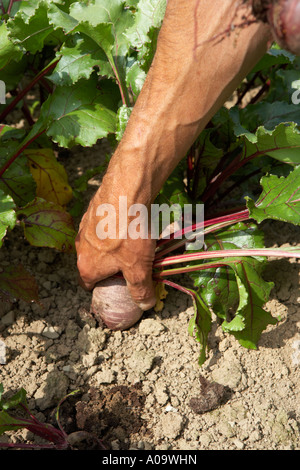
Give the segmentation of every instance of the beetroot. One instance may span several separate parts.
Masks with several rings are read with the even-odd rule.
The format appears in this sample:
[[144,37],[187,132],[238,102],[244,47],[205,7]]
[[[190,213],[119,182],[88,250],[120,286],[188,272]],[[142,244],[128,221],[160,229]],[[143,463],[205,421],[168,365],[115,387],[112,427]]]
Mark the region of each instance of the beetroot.
[[133,301],[124,279],[124,278],[111,277],[102,281],[96,285],[93,291],[92,302],[91,309],[97,320],[101,319],[110,330],[122,330],[127,329],[134,325],[142,316],[143,312]]

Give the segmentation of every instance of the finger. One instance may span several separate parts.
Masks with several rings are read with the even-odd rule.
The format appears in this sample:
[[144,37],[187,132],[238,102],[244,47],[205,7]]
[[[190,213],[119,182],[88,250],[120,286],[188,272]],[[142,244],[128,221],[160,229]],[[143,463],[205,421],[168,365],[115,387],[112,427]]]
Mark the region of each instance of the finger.
[[78,275],[78,283],[84,290],[89,291],[93,290],[94,286],[95,286],[95,282],[85,282],[79,274]]
[[156,303],[156,299],[154,283],[152,277],[152,270],[147,271],[140,269],[135,268],[134,272],[132,271],[123,271],[123,275],[126,281],[129,291],[134,302],[143,310],[148,310],[152,308]]
[[86,256],[82,254],[79,254],[77,260],[77,266],[79,274],[79,278],[78,281],[80,286],[84,289],[90,291],[94,288],[96,284],[102,280],[112,276],[120,270],[114,264],[109,262],[110,257],[106,257],[104,265],[103,261],[95,256]]

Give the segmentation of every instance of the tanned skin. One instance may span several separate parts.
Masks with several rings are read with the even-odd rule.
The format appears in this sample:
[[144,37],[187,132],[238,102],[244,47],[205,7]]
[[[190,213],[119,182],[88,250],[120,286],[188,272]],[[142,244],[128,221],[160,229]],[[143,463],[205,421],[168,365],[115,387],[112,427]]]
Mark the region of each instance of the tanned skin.
[[96,233],[96,227],[100,219],[96,214],[98,206],[105,203],[114,205],[118,219],[119,196],[127,196],[128,206],[137,203],[146,205],[150,213],[150,207],[164,183],[212,117],[230,96],[267,50],[271,35],[269,27],[261,22],[253,23],[248,26],[232,28],[230,34],[221,34],[233,24],[237,25],[245,23],[243,15],[251,15],[251,7],[245,4],[237,8],[237,0],[169,0],[162,28],[159,35],[156,54],[141,92],[135,105],[123,138],[111,159],[106,173],[101,184],[82,219],[76,241],[80,279],[81,285],[90,291],[98,281],[122,271],[133,300],[145,311],[155,305],[155,293],[152,278],[152,267],[156,243],[149,235],[148,239],[99,239]]

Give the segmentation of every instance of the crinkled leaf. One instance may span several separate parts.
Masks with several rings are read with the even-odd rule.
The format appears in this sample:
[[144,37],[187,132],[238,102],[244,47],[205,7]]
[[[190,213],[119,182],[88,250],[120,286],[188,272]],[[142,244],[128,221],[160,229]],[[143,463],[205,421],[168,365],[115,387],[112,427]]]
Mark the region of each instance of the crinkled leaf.
[[2,245],[2,241],[5,236],[8,229],[13,229],[16,223],[15,204],[13,200],[10,196],[6,194],[0,189],[0,248]]
[[21,223],[24,228],[24,234],[29,243],[34,246],[54,248],[63,252],[74,252],[74,242],[76,234],[71,216],[60,206],[51,202],[48,202],[39,198],[37,198],[26,206],[18,210],[18,215],[22,216]]
[[96,80],[91,78],[89,84],[85,80],[81,80],[71,87],[57,87],[53,93],[42,106],[40,118],[33,127],[28,139],[45,127],[48,136],[49,136],[62,147],[70,147],[76,144],[84,146],[92,146],[100,139],[115,131],[116,119],[116,113],[110,109],[114,106],[113,100],[96,88]]
[[259,223],[266,219],[273,219],[292,223],[296,225],[300,225],[300,166],[298,166],[285,177],[280,177],[273,175],[265,176],[261,179],[261,183],[263,190],[258,200],[255,202],[249,198],[246,198],[250,216],[256,220]]
[[235,313],[232,304],[229,312],[228,319],[223,321],[222,327],[225,332],[233,334],[244,348],[255,349],[262,333],[269,324],[276,324],[277,320],[270,313],[263,309],[264,304],[268,301],[270,292],[273,287],[273,283],[264,281],[261,274],[261,270],[260,266],[255,258],[243,257],[242,259],[233,257],[231,258],[223,258],[220,262],[233,271],[235,277],[237,289],[236,288]]
[[273,130],[268,130],[261,126],[257,129],[255,134],[243,128],[239,121],[236,122],[235,130],[236,136],[240,138],[240,143],[243,147],[241,159],[247,161],[263,155],[267,155],[282,162],[295,165],[300,164],[300,131],[295,123],[281,123]]
[[8,21],[9,36],[13,42],[27,51],[33,54],[42,50],[44,46],[49,45],[53,46],[61,43],[64,39],[64,33],[68,33],[77,26],[78,22],[68,14],[69,6],[73,1],[60,1],[54,2],[47,0],[29,0],[21,3],[21,7],[14,17]]
[[152,28],[160,28],[164,15],[166,7],[166,0],[139,0],[137,7],[136,15],[134,24],[125,33],[133,47],[136,47],[141,53],[143,45],[150,41],[149,32]]
[[29,273],[25,269],[21,264],[17,266],[10,266],[0,267],[0,299],[4,301],[12,302],[16,299],[21,299],[27,302],[38,302],[38,287],[35,278]]
[[126,69],[126,58],[131,47],[130,40],[126,37],[124,33],[133,23],[134,19],[133,14],[129,9],[124,9],[124,0],[110,0],[109,4],[106,0],[95,0],[95,2],[87,4],[75,3],[70,7],[70,15],[78,21],[78,25],[75,30],[85,34],[95,41],[103,50],[107,58],[107,65],[102,61],[101,74],[112,77],[116,77],[124,93],[126,93],[125,85]]
[[39,149],[28,149],[24,151],[29,163],[29,167],[37,186],[36,192],[36,196],[59,205],[64,206],[69,203],[72,198],[72,189],[68,182],[68,177],[65,169],[57,160],[52,149]]
[[[129,51],[130,43],[124,33],[133,23],[134,18],[132,12],[128,9],[124,9],[124,0],[111,0],[108,2],[105,0],[96,0],[92,3],[83,3],[77,2],[72,5],[70,9],[70,15],[80,23],[77,29],[89,35],[90,37],[103,46],[103,49],[109,57],[114,57],[116,59],[125,55]],[[106,26],[102,31],[101,26]],[[102,39],[98,42],[97,38]]]
[[[6,24],[3,22],[0,26],[0,70],[7,66],[12,60],[18,61],[22,56],[22,52],[9,38]],[[1,78],[2,80],[2,75]]]
[[66,3],[71,4],[74,2],[50,2],[48,10],[48,15],[49,23],[53,26],[54,30],[58,29],[62,29],[65,34],[69,33],[75,29],[79,22],[73,18],[73,17],[69,15],[69,5],[66,5]]
[[7,24],[10,34],[11,39],[19,46],[24,48],[25,50],[34,54],[39,51],[41,51],[44,45],[45,38],[53,31],[53,26],[49,24],[47,13],[49,5],[45,0],[36,1],[30,0],[22,3],[22,7],[16,14],[14,18],[9,20]]
[[131,44],[138,52],[137,55],[140,69],[147,73],[154,57],[156,49],[158,35],[164,17],[166,6],[166,0],[138,0],[136,7],[135,20],[133,25],[125,33]]
[[85,35],[77,35],[72,36],[69,42],[65,43],[56,55],[61,58],[52,74],[53,75],[46,77],[57,85],[63,86],[66,85],[72,85],[82,78],[88,79],[91,75],[95,67],[99,68],[99,72],[103,77],[105,74],[103,68],[107,67],[107,58],[101,47],[94,41]]
[[[140,0],[133,11],[127,7],[123,0],[112,0],[108,2],[104,0],[96,0],[92,3],[83,3],[77,2],[72,5],[68,15],[64,14],[65,18],[59,16],[58,12],[54,13],[50,10],[48,15],[54,27],[64,28],[65,33],[71,33],[80,32],[82,38],[89,37],[91,42],[84,41],[81,45],[81,50],[62,49],[62,64],[57,67],[56,73],[60,74],[61,69],[67,65],[72,73],[71,80],[77,76],[76,65],[72,58],[77,58],[79,63],[84,64],[86,70],[90,70],[89,65],[95,65],[93,61],[98,60],[99,75],[116,79],[123,94],[123,102],[129,103],[126,86],[130,86],[136,97],[145,77],[145,73],[138,64],[127,74],[127,58],[138,48],[140,57],[148,53],[153,41],[153,27],[159,29],[165,10],[165,0]],[[93,52],[88,60],[85,54],[91,47]],[[56,79],[57,75],[51,76]]]

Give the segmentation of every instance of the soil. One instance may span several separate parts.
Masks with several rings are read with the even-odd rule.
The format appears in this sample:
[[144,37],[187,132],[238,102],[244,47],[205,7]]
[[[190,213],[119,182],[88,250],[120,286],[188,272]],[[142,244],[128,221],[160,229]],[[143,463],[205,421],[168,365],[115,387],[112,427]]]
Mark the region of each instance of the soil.
[[[113,332],[96,322],[89,312],[92,295],[78,287],[75,256],[30,246],[24,240],[20,231],[14,230],[7,238],[0,252],[0,264],[16,264],[20,262],[36,277],[43,307],[19,301],[0,307],[0,339],[6,346],[4,363],[0,367],[0,378],[7,397],[24,387],[32,413],[42,421],[55,424],[55,410],[59,400],[72,391],[80,391],[66,400],[61,407],[61,421],[67,433],[83,430],[92,433],[102,440],[107,449],[120,450],[267,450],[300,449],[300,355],[299,260],[271,260],[265,274],[266,280],[273,280],[276,284],[266,308],[281,321],[275,326],[270,326],[262,336],[257,350],[245,350],[234,338],[223,333],[220,325],[216,321],[209,338],[209,358],[201,368],[198,364],[199,346],[188,334],[187,327],[193,312],[190,298],[182,293],[169,289],[162,312],[147,311],[137,325],[126,331]],[[102,163],[110,147],[104,142],[90,149],[75,149],[70,152],[61,152],[59,157],[66,167],[71,182],[86,170]],[[267,246],[300,245],[300,228],[277,222],[263,224]],[[0,436],[0,442],[44,442],[27,430]],[[101,180],[101,176],[91,180],[85,197],[87,202]]]

